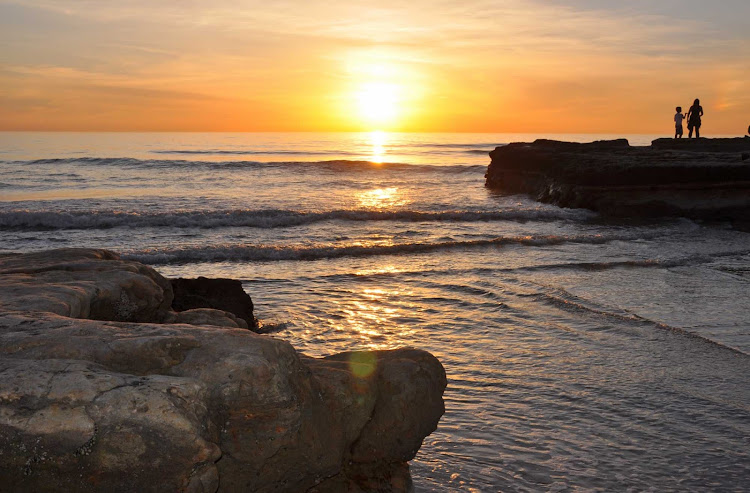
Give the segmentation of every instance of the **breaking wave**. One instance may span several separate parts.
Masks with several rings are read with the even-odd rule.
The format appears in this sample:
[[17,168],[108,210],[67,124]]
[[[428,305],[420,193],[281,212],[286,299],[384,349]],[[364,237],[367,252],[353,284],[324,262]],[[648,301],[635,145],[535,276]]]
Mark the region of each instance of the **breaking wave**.
[[382,211],[361,209],[324,211],[270,210],[246,210],[194,211],[159,213],[142,213],[111,211],[80,211],[76,212],[15,210],[0,213],[0,230],[59,230],[161,227],[184,228],[211,228],[234,227],[269,228],[297,226],[332,220],[354,221],[443,222],[538,221],[579,220],[594,216],[591,212],[581,210],[536,208],[493,211],[447,211],[433,212],[413,210]]
[[235,150],[229,149],[196,149],[192,150],[186,149],[181,150],[155,150],[150,152],[154,154],[174,154],[197,155],[330,155],[358,155],[354,153],[346,151],[335,151],[337,152],[325,151],[319,152],[307,150],[294,151],[280,150],[243,150],[239,149]]
[[445,250],[485,247],[498,247],[511,245],[532,246],[547,246],[568,243],[601,244],[619,240],[632,239],[632,237],[595,235],[591,236],[551,236],[516,236],[464,241],[444,241],[440,242],[363,245],[359,244],[307,246],[249,245],[231,245],[149,249],[130,252],[121,257],[153,265],[209,262],[280,261],[289,260],[296,261],[309,261],[347,257],[359,257],[426,253]]
[[[40,159],[28,161],[13,161],[9,163],[22,166],[67,164],[89,166],[112,166],[120,168],[165,169],[203,168],[208,169],[248,169],[281,168],[285,170],[321,169],[335,171],[371,170],[390,171],[396,170],[447,173],[485,172],[487,165],[444,165],[412,164],[400,162],[378,162],[367,160],[353,160],[341,159],[301,161],[289,161],[285,160],[265,161],[240,160],[236,161],[213,161],[170,159],[103,158],[99,157],[77,157],[71,158]],[[181,151],[182,154],[217,154],[212,152],[194,151]],[[274,152],[273,154],[297,154],[295,150],[287,153]],[[306,152],[301,154],[309,155],[314,153]],[[227,154],[238,154],[232,151]]]

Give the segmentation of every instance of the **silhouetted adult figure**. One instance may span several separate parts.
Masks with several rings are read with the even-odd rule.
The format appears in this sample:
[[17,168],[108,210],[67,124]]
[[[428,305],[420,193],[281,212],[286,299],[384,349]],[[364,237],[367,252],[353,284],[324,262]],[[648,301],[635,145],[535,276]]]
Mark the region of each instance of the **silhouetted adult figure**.
[[687,115],[688,125],[688,129],[689,133],[687,137],[692,138],[693,130],[695,130],[696,138],[700,137],[701,118],[703,115],[703,110],[699,99],[695,99],[693,106],[689,110]]

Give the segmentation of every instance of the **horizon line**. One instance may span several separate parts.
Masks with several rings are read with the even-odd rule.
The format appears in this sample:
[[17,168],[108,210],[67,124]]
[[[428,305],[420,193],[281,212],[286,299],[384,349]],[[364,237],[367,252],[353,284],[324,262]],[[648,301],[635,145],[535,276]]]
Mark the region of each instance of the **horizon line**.
[[[121,133],[125,134],[130,133],[225,133],[248,134],[252,133],[303,134],[339,134],[343,133],[360,134],[366,134],[378,132],[389,134],[516,134],[539,135],[543,134],[560,135],[641,135],[646,136],[669,135],[669,132],[605,132],[601,131],[591,132],[582,131],[576,132],[540,131],[424,131],[402,130],[382,130],[378,129],[368,130],[63,130],[59,129],[55,130],[0,129],[0,133]],[[738,134],[718,133],[704,138],[737,136]],[[739,134],[741,138],[747,134]]]

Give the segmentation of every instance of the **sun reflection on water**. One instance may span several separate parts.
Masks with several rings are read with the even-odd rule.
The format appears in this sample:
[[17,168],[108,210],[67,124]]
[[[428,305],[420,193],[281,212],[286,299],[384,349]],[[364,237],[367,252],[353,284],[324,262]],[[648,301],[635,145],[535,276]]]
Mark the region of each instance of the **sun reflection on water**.
[[388,140],[386,132],[381,131],[377,130],[370,133],[371,153],[372,154],[370,160],[375,163],[383,163],[385,157],[387,140]]
[[394,265],[385,265],[383,266],[379,266],[368,269],[362,269],[355,272],[355,276],[368,276],[380,274],[395,274],[401,272],[405,270]]
[[339,312],[342,317],[338,324],[338,329],[360,340],[359,347],[371,349],[382,349],[396,347],[402,345],[401,341],[408,337],[414,330],[407,325],[400,323],[399,318],[409,315],[390,301],[395,298],[401,299],[408,293],[380,288],[366,288],[359,292],[359,296],[341,303],[339,307]]
[[390,187],[386,188],[379,188],[357,193],[356,195],[361,207],[368,209],[381,209],[402,206],[410,202],[404,193],[400,192],[398,187]]

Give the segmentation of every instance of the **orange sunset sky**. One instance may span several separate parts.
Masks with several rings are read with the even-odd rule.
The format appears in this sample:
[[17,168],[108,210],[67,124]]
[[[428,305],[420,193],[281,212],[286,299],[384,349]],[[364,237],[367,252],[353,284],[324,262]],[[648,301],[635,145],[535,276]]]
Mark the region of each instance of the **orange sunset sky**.
[[167,0],[163,1],[21,0],[0,2],[0,130],[227,131],[366,131],[376,129],[398,131],[672,133],[674,106],[681,105],[686,112],[695,97],[701,98],[705,111],[703,134],[744,134],[750,121],[750,1],[694,1],[429,1],[421,0],[345,1]]

